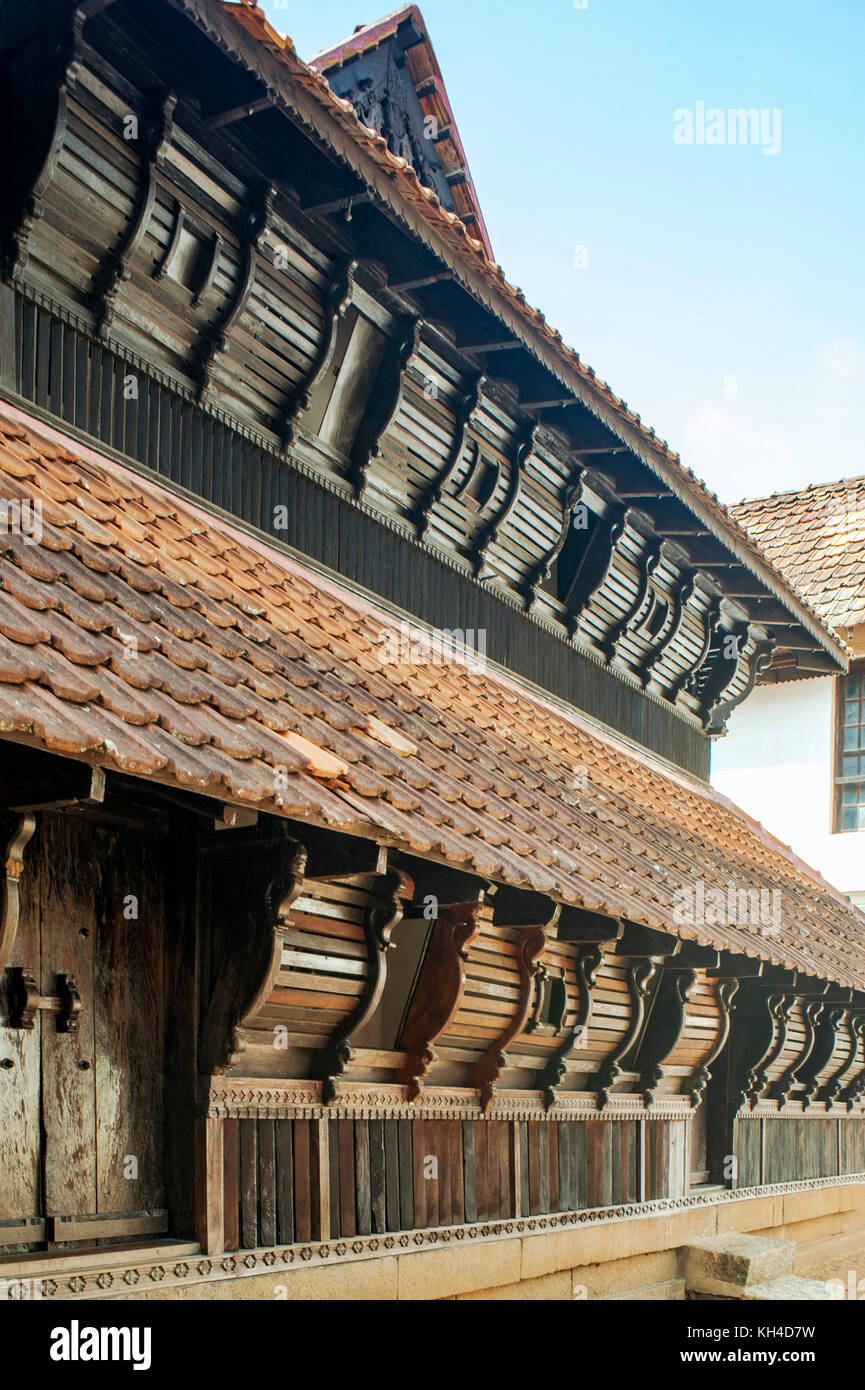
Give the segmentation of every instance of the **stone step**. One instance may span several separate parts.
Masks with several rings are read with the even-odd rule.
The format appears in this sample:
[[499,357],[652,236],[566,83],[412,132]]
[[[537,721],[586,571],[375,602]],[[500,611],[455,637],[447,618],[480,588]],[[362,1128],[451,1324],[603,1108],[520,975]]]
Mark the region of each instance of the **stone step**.
[[732,1298],[742,1298],[744,1288],[765,1284],[780,1277],[792,1276],[795,1242],[734,1233],[723,1235],[694,1240],[680,1250],[680,1271],[684,1277],[688,1294]]

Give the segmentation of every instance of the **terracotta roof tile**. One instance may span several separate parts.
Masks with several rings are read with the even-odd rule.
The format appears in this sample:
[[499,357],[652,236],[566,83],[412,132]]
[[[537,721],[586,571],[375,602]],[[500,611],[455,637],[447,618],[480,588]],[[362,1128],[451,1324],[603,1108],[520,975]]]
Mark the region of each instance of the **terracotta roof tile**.
[[[0,404],[0,496],[20,496],[21,456],[28,458],[30,497],[63,513],[36,545],[15,534],[0,537],[0,734],[121,771],[358,834],[376,834],[417,853],[433,854],[485,876],[552,894],[561,900],[865,988],[865,922],[837,893],[719,794],[496,671],[456,665],[389,665],[381,656],[396,619],[226,522],[7,406]],[[777,934],[764,935],[744,925],[689,925],[676,915],[677,894],[700,880],[715,888],[779,889],[783,917]],[[118,515],[99,519],[100,541],[81,537],[85,493]],[[162,559],[183,553],[183,584],[163,572]],[[160,567],[145,568],[129,557],[144,546],[160,555]],[[206,573],[196,565],[199,552],[207,554]]]
[[750,534],[781,573],[803,593],[824,621],[835,628],[852,628],[865,622],[865,476],[744,501],[731,509],[731,513]]

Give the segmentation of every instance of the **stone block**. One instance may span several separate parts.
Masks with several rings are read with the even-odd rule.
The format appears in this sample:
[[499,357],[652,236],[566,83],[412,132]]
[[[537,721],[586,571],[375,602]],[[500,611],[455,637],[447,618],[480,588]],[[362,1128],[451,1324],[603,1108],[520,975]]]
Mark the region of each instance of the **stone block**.
[[689,1292],[737,1298],[745,1287],[765,1284],[769,1281],[791,1273],[795,1246],[792,1242],[736,1233],[695,1241],[683,1248],[681,1268]]

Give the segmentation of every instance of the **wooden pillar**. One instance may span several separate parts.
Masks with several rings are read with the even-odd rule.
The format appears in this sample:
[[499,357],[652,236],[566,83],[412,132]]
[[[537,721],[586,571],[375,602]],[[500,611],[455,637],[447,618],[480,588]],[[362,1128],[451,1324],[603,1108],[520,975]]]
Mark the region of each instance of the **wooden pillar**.
[[199,1118],[196,1122],[196,1236],[205,1254],[222,1254],[225,1248],[224,1194],[224,1153],[223,1120],[211,1118]]

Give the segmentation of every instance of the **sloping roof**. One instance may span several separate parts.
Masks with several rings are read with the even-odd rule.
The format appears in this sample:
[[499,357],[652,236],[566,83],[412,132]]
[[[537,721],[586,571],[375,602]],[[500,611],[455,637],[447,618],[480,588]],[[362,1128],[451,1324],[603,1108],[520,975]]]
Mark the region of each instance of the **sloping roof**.
[[852,628],[865,621],[865,476],[744,501],[730,509],[733,516],[749,532],[775,566],[802,592],[824,621],[834,627]]
[[[339,152],[345,155],[350,147],[362,165],[368,158],[386,181],[379,194],[403,220],[409,208],[420,218],[415,225],[431,232],[430,247],[461,266],[460,278],[471,292],[482,287],[484,304],[530,346],[532,350],[591,411],[606,424],[718,535],[722,536],[734,555],[791,609],[809,633],[843,666],[848,652],[803,596],[770,564],[757,543],[672,448],[565,343],[560,332],[549,325],[542,311],[529,305],[522,290],[509,282],[501,266],[493,261],[482,241],[472,236],[459,216],[442,207],[433,189],[423,186],[409,161],[391,153],[384,138],[360,122],[351,103],[335,95],[323,74],[300,59],[290,38],[281,36],[269,23],[255,0],[170,0],[216,42],[258,75],[268,89],[276,89],[281,74],[333,121],[340,132]],[[299,117],[309,119],[305,103],[295,102]],[[216,24],[214,11],[229,18],[230,26]]]
[[[378,839],[570,903],[861,988],[865,986],[865,920],[836,892],[718,793],[498,671],[424,660],[422,632],[171,490],[0,403],[0,496],[41,505],[41,524],[0,538],[0,736],[220,799]],[[761,935],[745,927],[679,923],[676,894],[700,881],[717,888],[780,890],[778,935]]]
[[351,37],[315,54],[308,65],[324,74],[333,86],[339,69],[373,50],[396,35],[401,26],[411,25],[418,38],[406,52],[406,67],[424,116],[435,120],[439,135],[435,142],[424,142],[444,172],[450,186],[449,193],[458,214],[482,243],[491,260],[492,248],[462,142],[439,64],[422,15],[417,5],[409,4],[376,23],[358,26]]

